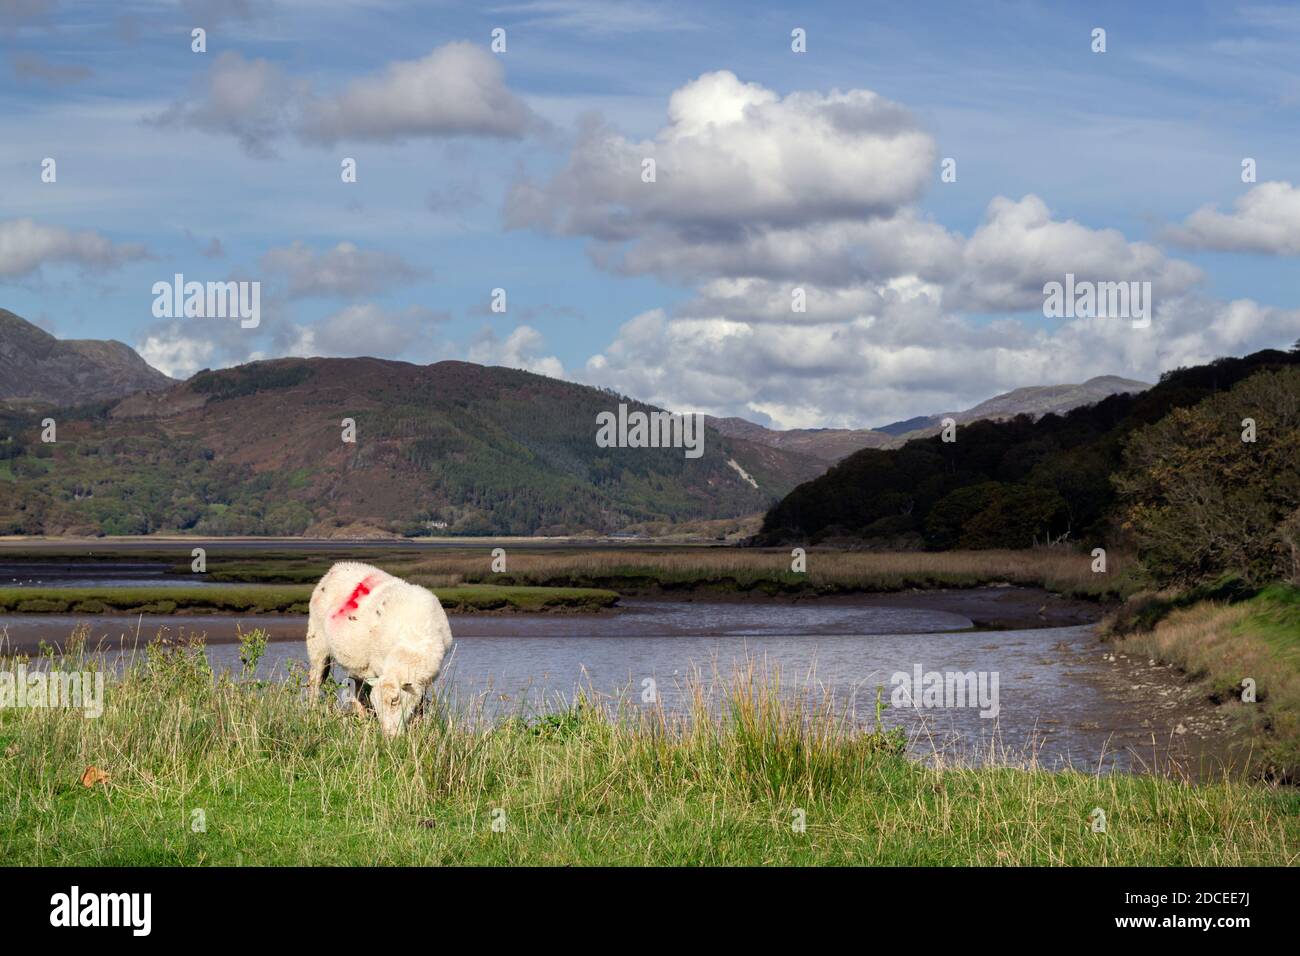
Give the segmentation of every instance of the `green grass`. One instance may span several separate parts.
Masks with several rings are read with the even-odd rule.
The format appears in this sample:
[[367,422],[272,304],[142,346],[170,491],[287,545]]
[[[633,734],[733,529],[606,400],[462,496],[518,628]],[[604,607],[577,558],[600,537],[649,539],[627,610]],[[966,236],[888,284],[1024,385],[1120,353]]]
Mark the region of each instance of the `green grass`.
[[[132,614],[307,613],[312,585],[219,585],[197,587],[51,588],[43,587],[0,588],[0,612],[14,613],[99,614]],[[597,589],[478,585],[432,588],[444,608],[450,611],[588,611],[613,606],[619,598],[615,592]]]
[[1295,671],[1300,672],[1300,587],[1278,584],[1264,589],[1252,602],[1250,615],[1240,628],[1248,630],[1271,647],[1277,659]]
[[[815,700],[781,697],[772,681],[746,673],[711,689],[697,687],[694,716],[682,720],[629,704],[592,703],[540,720],[509,719],[493,724],[440,709],[394,742],[381,739],[374,722],[304,705],[298,682],[266,686],[210,677],[200,648],[157,645],[106,691],[104,715],[94,720],[60,709],[0,709],[0,854],[9,865],[454,864],[802,865],[807,864],[1016,865],[1293,865],[1300,861],[1300,792],[1237,780],[1197,786],[1157,777],[994,769],[935,769],[898,756],[896,734],[852,729]],[[85,787],[80,780],[89,765],[109,774],[108,783]],[[1096,806],[1106,812],[1106,833],[1092,833],[1087,817]],[[721,695],[721,708],[705,705],[710,693]]]

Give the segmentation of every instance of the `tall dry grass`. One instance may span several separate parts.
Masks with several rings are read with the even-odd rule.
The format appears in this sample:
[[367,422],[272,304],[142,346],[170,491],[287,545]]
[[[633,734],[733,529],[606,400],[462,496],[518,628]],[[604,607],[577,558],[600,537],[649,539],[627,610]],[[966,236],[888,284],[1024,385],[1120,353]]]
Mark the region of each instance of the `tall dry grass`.
[[930,552],[863,552],[815,549],[807,551],[806,574],[792,571],[790,549],[677,548],[669,550],[600,550],[551,552],[508,549],[507,574],[493,574],[482,552],[452,552],[427,555],[404,564],[401,572],[418,580],[455,574],[470,582],[488,580],[526,584],[606,587],[624,591],[655,588],[727,587],[775,591],[836,593],[903,590],[911,588],[966,587],[1000,583],[1043,587],[1065,594],[1088,597],[1118,597],[1131,591],[1130,577],[1136,563],[1124,553],[1109,554],[1106,573],[1094,573],[1090,554],[1061,549]]

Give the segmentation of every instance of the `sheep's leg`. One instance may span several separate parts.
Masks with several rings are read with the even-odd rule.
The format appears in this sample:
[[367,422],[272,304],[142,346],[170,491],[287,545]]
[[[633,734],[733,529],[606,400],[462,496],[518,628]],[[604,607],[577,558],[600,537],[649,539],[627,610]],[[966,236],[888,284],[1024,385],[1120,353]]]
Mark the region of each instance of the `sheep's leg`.
[[329,674],[332,664],[326,640],[309,627],[306,643],[309,661],[308,665],[309,673],[309,700],[314,705],[318,702],[322,683]]
[[370,687],[362,678],[358,677],[354,681],[355,689],[351,703],[354,714],[359,717],[367,717],[371,709],[370,702]]

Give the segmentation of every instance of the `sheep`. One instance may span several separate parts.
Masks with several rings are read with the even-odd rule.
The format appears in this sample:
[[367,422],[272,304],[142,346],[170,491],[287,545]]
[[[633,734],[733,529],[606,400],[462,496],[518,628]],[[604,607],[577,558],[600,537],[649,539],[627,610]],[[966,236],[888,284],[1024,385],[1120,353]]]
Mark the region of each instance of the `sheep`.
[[[375,567],[360,562],[340,562],[333,565],[315,587],[310,600],[306,642],[309,661],[309,692],[313,706],[319,699],[321,682],[329,673],[332,662],[338,662],[357,682],[358,693],[352,704],[358,714],[366,714],[364,699],[368,696],[378,715],[382,732],[389,738],[401,733],[413,713],[422,708],[425,692],[437,675],[453,640],[448,620],[437,598],[429,590],[406,582]],[[363,685],[369,685],[369,695],[362,694]]]

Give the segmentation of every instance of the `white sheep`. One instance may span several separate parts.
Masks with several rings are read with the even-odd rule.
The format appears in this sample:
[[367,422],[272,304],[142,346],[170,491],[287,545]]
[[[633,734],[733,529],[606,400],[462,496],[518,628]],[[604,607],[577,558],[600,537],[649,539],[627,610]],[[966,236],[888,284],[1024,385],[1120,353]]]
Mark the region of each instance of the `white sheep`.
[[363,686],[367,685],[384,734],[390,738],[400,733],[411,716],[422,705],[427,688],[437,676],[452,640],[449,622],[437,598],[425,588],[408,583],[373,566],[356,562],[335,563],[312,591],[306,640],[310,672],[309,690],[313,704],[318,700],[321,683],[335,661],[358,681],[358,698],[353,703],[358,713],[365,714]]

